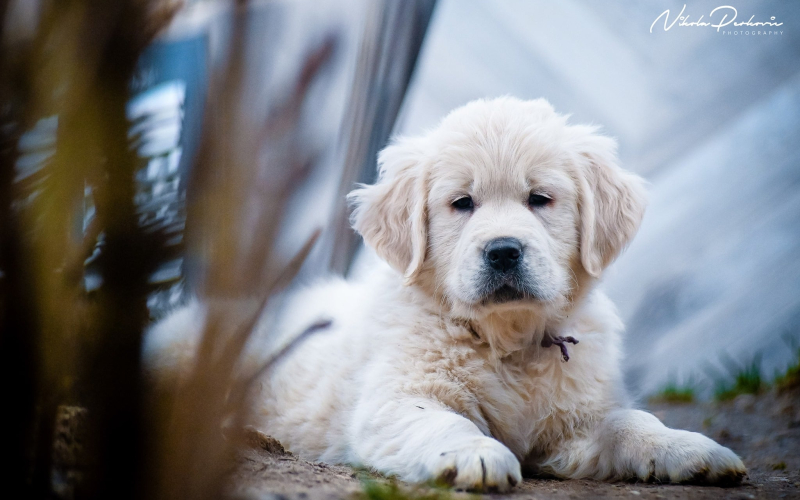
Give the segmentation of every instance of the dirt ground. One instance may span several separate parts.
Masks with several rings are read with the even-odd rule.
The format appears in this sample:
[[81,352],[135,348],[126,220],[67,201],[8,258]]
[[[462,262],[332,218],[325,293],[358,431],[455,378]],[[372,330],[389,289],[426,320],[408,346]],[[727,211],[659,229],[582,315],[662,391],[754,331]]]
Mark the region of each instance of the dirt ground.
[[[800,498],[800,393],[778,394],[773,391],[759,396],[744,395],[729,403],[666,404],[651,405],[647,408],[670,426],[704,433],[738,453],[748,468],[748,475],[739,487],[725,488],[688,485],[667,485],[636,483],[607,483],[585,480],[565,480],[527,479],[508,494],[483,495],[488,499],[528,500],[593,498],[682,499],[765,499]],[[266,437],[252,435],[250,447],[241,451],[232,480],[234,496],[241,499],[302,500],[317,500],[353,497],[363,491],[362,479],[366,473],[348,467],[306,462],[284,452],[278,443]],[[440,494],[440,498],[449,496],[454,500],[479,497],[464,493]],[[425,494],[426,490],[412,490],[412,494]]]

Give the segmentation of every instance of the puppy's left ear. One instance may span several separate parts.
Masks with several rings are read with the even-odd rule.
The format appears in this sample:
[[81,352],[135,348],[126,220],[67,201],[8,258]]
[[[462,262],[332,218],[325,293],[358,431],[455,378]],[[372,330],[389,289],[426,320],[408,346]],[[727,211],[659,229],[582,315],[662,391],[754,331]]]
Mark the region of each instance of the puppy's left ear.
[[348,194],[348,201],[355,207],[351,216],[352,225],[363,237],[366,244],[374,249],[377,254],[403,275],[406,284],[413,283],[424,262],[427,246],[427,168],[421,138],[407,138],[398,140],[381,151],[378,158],[379,180],[373,185],[363,186]]
[[619,254],[632,239],[637,231],[645,211],[647,194],[641,177],[624,170],[617,165],[616,150],[616,143],[613,139],[596,134],[592,127],[572,127],[581,137],[578,147],[580,153],[579,168],[581,232],[580,245],[582,265],[589,274],[596,278]]

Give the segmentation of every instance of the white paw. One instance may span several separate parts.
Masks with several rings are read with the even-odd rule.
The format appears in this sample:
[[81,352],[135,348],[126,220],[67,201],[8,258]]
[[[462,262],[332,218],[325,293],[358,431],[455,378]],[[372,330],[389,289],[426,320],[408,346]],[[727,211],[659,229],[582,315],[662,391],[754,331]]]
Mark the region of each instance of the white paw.
[[738,484],[747,472],[743,463],[733,451],[698,433],[671,429],[649,452],[638,453],[639,458],[635,472],[639,479],[667,482],[690,482],[710,484]]
[[458,489],[486,491],[507,491],[521,481],[521,471],[519,462],[512,452],[502,444],[494,439],[487,437],[479,437],[464,442],[460,442],[451,449],[443,449],[436,461],[432,473],[433,479],[443,482]]

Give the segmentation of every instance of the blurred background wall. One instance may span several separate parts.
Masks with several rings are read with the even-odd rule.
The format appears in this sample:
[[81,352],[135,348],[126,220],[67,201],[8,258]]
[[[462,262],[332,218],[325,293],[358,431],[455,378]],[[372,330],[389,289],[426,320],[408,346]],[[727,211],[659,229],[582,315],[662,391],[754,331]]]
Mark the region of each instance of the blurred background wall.
[[720,377],[760,358],[762,374],[770,377],[794,358],[800,331],[800,154],[796,146],[800,133],[800,7],[794,2],[740,0],[728,3],[709,0],[686,2],[685,14],[694,22],[722,4],[736,7],[739,21],[767,21],[773,16],[782,24],[773,35],[743,34],[753,28],[663,27],[663,17],[650,33],[654,20],[668,8],[670,24],[684,6],[683,1],[636,1],[440,0],[396,131],[403,134],[421,134],[453,108],[472,99],[509,94],[524,98],[546,97],[559,112],[572,114],[572,121],[600,124],[606,133],[619,139],[621,164],[649,179],[652,200],[640,231],[629,250],[608,270],[602,286],[616,303],[627,325],[627,381],[639,393],[649,394],[669,383],[693,383],[706,390]]

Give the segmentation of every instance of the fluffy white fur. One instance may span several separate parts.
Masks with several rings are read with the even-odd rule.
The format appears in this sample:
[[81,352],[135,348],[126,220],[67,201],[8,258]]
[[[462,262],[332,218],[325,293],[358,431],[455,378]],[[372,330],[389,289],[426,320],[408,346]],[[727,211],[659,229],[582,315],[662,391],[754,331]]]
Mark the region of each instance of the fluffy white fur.
[[[594,287],[597,279],[635,234],[646,206],[642,179],[616,166],[615,141],[597,134],[593,127],[571,125],[546,102],[502,98],[472,102],[448,115],[437,129],[422,137],[399,139],[379,154],[380,178],[375,185],[361,187],[351,194],[354,227],[384,261],[359,280],[329,280],[297,293],[286,308],[280,335],[287,339],[321,317],[333,319],[331,330],[313,336],[284,359],[264,381],[258,403],[259,426],[302,458],[333,463],[362,464],[412,482],[442,479],[460,488],[506,490],[521,480],[521,462],[538,472],[566,478],[727,481],[739,479],[747,471],[735,453],[700,434],[667,428],[651,414],[631,408],[621,382],[621,323],[611,302]],[[510,236],[523,242],[526,298],[496,302],[482,291],[487,241]],[[153,336],[173,335],[176,330],[197,331],[202,308],[196,305],[155,327]],[[564,363],[557,346],[541,347],[543,336],[574,336],[581,343],[569,347],[571,359]],[[453,200],[470,195],[475,208],[467,211],[452,208]],[[553,199],[547,206],[531,207],[527,202],[531,192]]]

